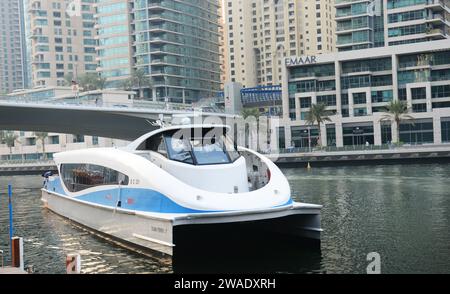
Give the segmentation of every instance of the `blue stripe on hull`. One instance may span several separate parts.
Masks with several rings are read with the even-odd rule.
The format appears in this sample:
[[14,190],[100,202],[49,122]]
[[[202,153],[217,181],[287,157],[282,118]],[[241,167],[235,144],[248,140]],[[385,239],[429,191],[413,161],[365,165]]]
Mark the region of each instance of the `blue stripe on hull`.
[[[92,203],[98,204],[115,208],[119,200],[121,201],[121,208],[123,209],[146,212],[167,213],[201,213],[224,212],[222,211],[211,211],[197,210],[184,207],[176,203],[166,196],[156,191],[150,189],[136,188],[115,188],[111,189],[93,192],[90,192],[84,195],[75,197],[76,199]],[[67,196],[63,189],[60,178],[56,178],[52,181],[48,181],[44,189],[63,195]],[[277,207],[287,206],[293,203],[292,199],[289,199],[289,201],[282,205],[276,206]]]
[[156,191],[150,189],[134,188],[118,188],[114,189],[88,193],[85,195],[76,197],[77,199],[107,206],[116,207],[118,201],[121,200],[121,208],[130,210],[165,213],[194,213],[217,212],[219,211],[206,211],[196,210],[184,207],[176,203],[164,195]]
[[44,189],[49,190],[47,191],[55,192],[62,195],[66,195],[66,194],[62,186],[62,184],[60,178],[54,178],[53,180],[49,180],[44,186]]

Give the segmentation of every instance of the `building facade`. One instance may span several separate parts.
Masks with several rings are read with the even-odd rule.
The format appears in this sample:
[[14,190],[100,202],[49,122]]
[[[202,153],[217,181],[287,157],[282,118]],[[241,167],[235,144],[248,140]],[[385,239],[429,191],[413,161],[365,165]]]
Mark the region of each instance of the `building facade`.
[[[331,114],[331,121],[321,126],[321,142],[322,146],[380,145],[400,141],[406,144],[433,144],[450,143],[450,40],[442,40],[426,43],[409,44],[387,47],[366,49],[348,52],[341,52],[316,56],[291,57],[285,60],[283,92],[283,115],[284,127],[279,130],[281,148],[308,146],[309,136],[316,145],[319,133],[317,126],[309,127],[305,120],[312,104],[324,103]],[[400,134],[396,133],[397,128],[394,122],[385,120],[387,103],[394,100],[406,101],[415,123],[405,122],[400,125]]]
[[32,80],[34,86],[62,86],[67,83],[64,77],[71,76],[75,80],[83,74],[88,72],[95,73],[97,68],[96,53],[96,31],[94,27],[95,0],[89,0],[71,1],[67,0],[39,1],[29,0],[28,10],[30,23],[31,45]]
[[220,55],[219,60],[220,64],[220,68],[221,74],[220,72],[221,87],[222,91],[224,88],[224,86],[229,80],[230,82],[229,73],[227,69],[228,62],[227,47],[228,41],[227,43],[228,38],[226,32],[225,26],[226,26],[223,12],[223,8],[220,4],[219,11],[220,18],[219,21],[219,49]]
[[337,37],[336,46],[339,51],[344,51],[369,48],[389,46],[412,43],[424,42],[449,38],[450,34],[450,1],[446,0],[367,0],[363,1],[345,0],[336,0],[335,4],[336,10],[336,22],[337,26],[336,31]]
[[25,23],[23,0],[2,0],[0,3],[0,94],[9,93],[17,89],[22,89],[28,87],[28,76],[26,56]]
[[220,90],[219,13],[219,5],[217,0],[190,0],[186,1],[164,0],[135,0],[133,10],[133,29],[134,39],[133,43],[135,68],[141,69],[151,77],[153,86],[151,96],[154,100],[183,103],[189,103],[207,97],[214,97]]
[[229,81],[238,82],[247,87],[254,87],[260,85],[276,85],[281,83],[282,79],[283,57],[307,54],[319,54],[334,51],[334,37],[335,29],[333,1],[329,0],[257,0],[241,1],[227,0],[224,7],[226,24],[225,29],[227,36],[228,62],[227,66]]
[[98,33],[97,37],[98,43],[96,48],[97,52],[98,67],[97,70],[102,77],[107,79],[107,87],[112,88],[116,87],[118,88],[122,87],[123,81],[129,77],[132,71],[133,65],[132,39],[131,18],[132,0],[97,0],[96,5],[96,11],[95,18],[96,22],[95,27]]

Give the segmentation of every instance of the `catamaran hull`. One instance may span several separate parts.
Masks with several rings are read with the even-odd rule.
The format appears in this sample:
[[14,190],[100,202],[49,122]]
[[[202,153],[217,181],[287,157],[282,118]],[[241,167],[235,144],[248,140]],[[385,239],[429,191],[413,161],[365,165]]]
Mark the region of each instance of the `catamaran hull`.
[[[42,188],[42,200],[46,208],[60,215],[97,232],[102,236],[117,240],[121,243],[147,249],[153,252],[170,256],[174,255],[175,243],[184,244],[190,244],[190,240],[181,242],[180,238],[190,238],[195,235],[195,241],[208,242],[210,238],[222,237],[226,239],[228,234],[236,234],[240,233],[244,235],[247,230],[261,229],[262,234],[269,232],[319,240],[322,229],[320,225],[320,212],[321,206],[317,205],[295,203],[286,207],[280,207],[261,210],[215,213],[188,214],[172,215],[140,212],[113,208],[79,200],[46,190]],[[198,234],[190,234],[197,229],[202,229],[214,224],[214,230],[207,229],[205,234],[200,236],[201,241]],[[220,232],[219,224],[232,226],[231,230]],[[216,232],[214,237],[209,233]]]

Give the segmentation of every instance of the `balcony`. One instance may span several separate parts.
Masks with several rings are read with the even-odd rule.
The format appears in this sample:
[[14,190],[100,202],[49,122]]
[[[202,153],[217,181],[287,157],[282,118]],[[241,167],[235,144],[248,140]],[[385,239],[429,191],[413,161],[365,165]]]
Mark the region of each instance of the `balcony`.
[[445,10],[445,4],[443,0],[428,0],[426,6],[428,8],[432,10],[433,11],[440,11]]
[[438,13],[427,17],[426,20],[426,22],[433,25],[433,24],[437,25],[441,25],[445,23],[446,21],[443,15]]
[[335,0],[335,5],[334,5],[336,8],[341,7],[350,6],[352,3],[357,2],[369,2],[369,0]]
[[149,63],[152,65],[157,65],[166,63],[164,59],[151,59],[153,60]]
[[427,37],[431,38],[432,39],[441,39],[445,38],[445,31],[442,29],[438,28],[434,28],[434,29],[427,30],[426,33]]

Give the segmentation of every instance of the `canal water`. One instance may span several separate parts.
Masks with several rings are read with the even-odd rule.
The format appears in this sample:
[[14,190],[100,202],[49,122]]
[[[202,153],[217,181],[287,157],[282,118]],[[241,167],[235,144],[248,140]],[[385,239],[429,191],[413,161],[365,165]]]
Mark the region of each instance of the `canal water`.
[[247,252],[228,252],[222,249],[217,251],[214,258],[199,256],[181,258],[172,264],[137,254],[102,240],[43,208],[40,201],[40,189],[42,178],[35,176],[0,176],[0,249],[5,250],[5,263],[9,262],[8,233],[8,212],[7,183],[12,182],[14,189],[13,203],[15,235],[24,237],[25,265],[32,265],[36,273],[65,273],[65,257],[67,253],[78,252],[82,255],[82,269],[84,273],[169,273],[173,272],[264,273],[268,272],[291,273],[365,273],[369,263],[366,259],[368,253],[376,252],[381,255],[381,273],[450,273],[450,165],[399,165],[314,168],[310,171],[303,169],[283,169],[291,184],[293,197],[299,201],[322,204],[322,226],[324,230],[320,248],[277,240],[261,240],[259,247]]

